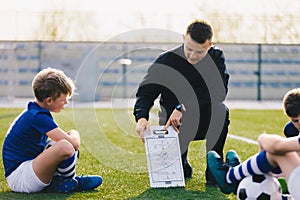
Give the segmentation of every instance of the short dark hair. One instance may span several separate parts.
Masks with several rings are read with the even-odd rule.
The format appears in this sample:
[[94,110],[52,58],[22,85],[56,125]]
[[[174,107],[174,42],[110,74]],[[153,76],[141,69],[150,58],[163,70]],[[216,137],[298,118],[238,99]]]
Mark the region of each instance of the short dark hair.
[[60,96],[61,94],[65,94],[71,97],[74,91],[75,87],[75,86],[72,80],[64,74],[64,72],[60,70],[51,68],[46,68],[39,72],[34,78],[32,84],[33,91],[35,96],[38,101],[43,102],[43,100],[49,97],[53,98],[53,100],[54,100]]
[[190,35],[191,38],[195,41],[201,44],[205,43],[207,39],[208,40],[211,40],[213,35],[213,31],[211,26],[208,22],[204,20],[200,20],[196,19],[192,23],[191,22],[187,28],[186,33],[186,35]]
[[287,92],[283,99],[283,105],[285,114],[290,117],[295,118],[299,116],[300,116],[300,88],[296,88]]

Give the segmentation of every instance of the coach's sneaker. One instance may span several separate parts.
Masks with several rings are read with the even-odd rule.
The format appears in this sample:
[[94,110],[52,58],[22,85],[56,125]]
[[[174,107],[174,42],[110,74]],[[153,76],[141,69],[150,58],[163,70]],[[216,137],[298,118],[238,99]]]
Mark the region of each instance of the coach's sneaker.
[[226,162],[229,166],[234,167],[240,164],[241,162],[241,161],[237,153],[233,150],[229,150],[226,154]]
[[183,170],[185,179],[187,179],[192,178],[193,169],[192,168],[188,161],[185,161],[183,165]]
[[90,175],[86,176],[80,175],[82,176],[76,176],[75,178],[78,182],[78,188],[77,186],[76,191],[85,191],[92,190],[96,188],[102,184],[102,177],[100,176],[94,175]]
[[61,176],[57,175],[55,176],[54,176],[49,186],[48,186],[42,191],[44,192],[48,192],[63,193],[74,192],[75,190],[78,186],[78,182],[76,179],[72,178],[65,178]]
[[206,185],[206,187],[215,187],[216,185],[216,181],[213,174],[211,172],[207,166],[205,173]]
[[222,192],[226,194],[230,194],[231,192],[236,193],[237,188],[237,184],[228,184],[226,181],[226,174],[230,166],[228,164],[224,163],[223,159],[214,151],[209,151],[207,155],[207,163],[209,168]]

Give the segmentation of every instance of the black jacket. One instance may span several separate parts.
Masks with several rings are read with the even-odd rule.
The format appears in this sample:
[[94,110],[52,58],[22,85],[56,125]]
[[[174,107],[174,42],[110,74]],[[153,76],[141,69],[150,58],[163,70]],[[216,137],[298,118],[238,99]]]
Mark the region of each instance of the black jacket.
[[176,105],[183,103],[185,105],[187,112],[193,111],[196,115],[199,111],[199,107],[208,106],[214,103],[219,103],[224,101],[226,97],[228,89],[229,74],[227,73],[223,51],[213,46],[210,48],[205,58],[195,65],[190,64],[185,58],[183,50],[183,44],[173,49],[162,53],[150,66],[146,75],[140,84],[136,94],[136,102],[134,108],[134,115],[136,121],[141,118],[149,119],[149,112],[153,105],[156,98],[160,95],[160,120],[161,124],[164,124],[174,109]]

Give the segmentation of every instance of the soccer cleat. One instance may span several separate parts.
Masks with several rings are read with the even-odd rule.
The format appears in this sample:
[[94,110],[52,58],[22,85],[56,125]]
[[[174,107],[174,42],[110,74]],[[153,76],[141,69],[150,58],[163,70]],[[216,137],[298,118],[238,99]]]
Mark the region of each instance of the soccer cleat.
[[42,191],[44,192],[63,193],[74,192],[75,190],[78,186],[78,181],[73,178],[65,178],[61,176],[57,175],[55,176],[54,176],[49,186],[48,186]]
[[82,176],[76,176],[75,178],[78,182],[78,188],[77,186],[76,191],[85,191],[92,190],[96,188],[102,184],[102,177],[100,176],[94,175],[90,176],[86,176],[80,175]]
[[229,169],[230,166],[228,164],[224,163],[223,159],[214,151],[209,151],[207,155],[207,162],[209,169],[215,178],[216,181],[222,192],[226,194],[230,194],[231,192],[236,193],[237,188],[237,184],[228,184],[226,181],[226,174]]
[[229,150],[226,155],[226,162],[229,166],[234,167],[240,164],[241,162],[240,158],[239,157],[235,151],[233,150]]
[[185,161],[183,166],[183,170],[185,179],[190,178],[192,178],[192,174],[193,170],[191,166],[188,161]]
[[216,185],[216,181],[213,175],[209,169],[208,166],[205,172],[206,183],[206,187],[215,187]]

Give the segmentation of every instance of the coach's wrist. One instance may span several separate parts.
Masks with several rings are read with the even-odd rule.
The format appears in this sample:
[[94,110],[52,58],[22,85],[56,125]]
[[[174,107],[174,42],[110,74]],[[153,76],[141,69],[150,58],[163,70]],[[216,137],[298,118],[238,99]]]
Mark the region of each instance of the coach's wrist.
[[175,106],[175,109],[181,112],[185,112],[186,110],[184,105],[183,104],[179,104]]

